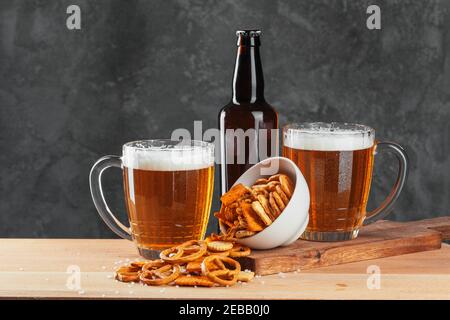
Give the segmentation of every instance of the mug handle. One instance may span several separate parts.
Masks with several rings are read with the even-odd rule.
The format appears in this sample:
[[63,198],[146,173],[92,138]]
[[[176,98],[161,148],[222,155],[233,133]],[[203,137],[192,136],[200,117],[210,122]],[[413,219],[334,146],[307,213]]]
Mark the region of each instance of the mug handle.
[[363,225],[367,225],[384,218],[390,213],[396,200],[399,198],[400,193],[403,188],[407,178],[409,163],[408,157],[404,149],[398,144],[391,142],[379,142],[376,146],[376,151],[385,149],[394,153],[399,163],[399,169],[396,181],[393,188],[390,193],[380,206],[367,214],[367,215]]
[[90,187],[92,199],[99,214],[103,220],[109,227],[112,231],[122,238],[129,240],[132,240],[130,230],[116,218],[109,208],[105,200],[103,193],[101,179],[104,170],[111,167],[115,167],[122,168],[122,162],[121,157],[109,155],[101,158],[94,164],[90,172]]

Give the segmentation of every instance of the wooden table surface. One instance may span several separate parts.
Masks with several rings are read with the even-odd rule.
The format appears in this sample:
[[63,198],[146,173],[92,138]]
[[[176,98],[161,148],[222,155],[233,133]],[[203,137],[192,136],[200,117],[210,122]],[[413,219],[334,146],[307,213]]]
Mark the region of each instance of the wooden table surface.
[[[125,240],[65,239],[0,239],[0,298],[68,298],[85,299],[89,298],[102,299],[108,298],[121,299],[137,298],[156,299],[175,299],[179,298],[194,299],[450,299],[450,246],[443,244],[442,249],[399,256],[303,271],[259,277],[250,283],[227,288],[149,287],[136,284],[119,283],[113,279],[114,270],[118,265],[126,263],[127,259],[137,259],[138,255],[132,243]],[[380,289],[369,289],[367,285],[369,276],[367,272],[369,266],[380,271]],[[70,274],[70,270],[79,270],[80,288],[76,288],[76,276]]]

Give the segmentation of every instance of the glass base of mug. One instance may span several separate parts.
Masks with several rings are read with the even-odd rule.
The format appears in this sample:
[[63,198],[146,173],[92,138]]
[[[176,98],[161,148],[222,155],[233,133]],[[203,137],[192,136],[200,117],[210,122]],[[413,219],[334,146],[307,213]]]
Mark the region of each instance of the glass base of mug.
[[306,230],[301,236],[300,238],[305,240],[312,241],[321,241],[325,242],[342,241],[355,239],[358,235],[359,231],[359,229],[354,229],[354,230],[346,232],[326,232],[310,231]]
[[140,255],[146,259],[150,260],[159,259],[161,250],[156,250],[140,248],[138,246],[138,251]]

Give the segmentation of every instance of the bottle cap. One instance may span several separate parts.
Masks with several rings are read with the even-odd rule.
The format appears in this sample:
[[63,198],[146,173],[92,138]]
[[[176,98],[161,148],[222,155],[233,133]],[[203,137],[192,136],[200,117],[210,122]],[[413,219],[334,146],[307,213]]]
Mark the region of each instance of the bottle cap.
[[258,46],[260,45],[260,41],[261,31],[259,30],[240,30],[236,31],[236,33],[237,38],[238,36],[237,46]]

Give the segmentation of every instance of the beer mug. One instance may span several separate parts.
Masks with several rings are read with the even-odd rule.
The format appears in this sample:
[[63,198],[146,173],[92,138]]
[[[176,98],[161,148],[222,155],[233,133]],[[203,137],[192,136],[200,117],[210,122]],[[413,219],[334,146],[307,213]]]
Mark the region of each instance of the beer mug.
[[[282,154],[297,164],[306,179],[310,192],[309,224],[301,238],[308,240],[321,241],[335,241],[355,239],[361,226],[369,224],[385,217],[389,214],[405,183],[408,169],[408,160],[406,152],[400,145],[390,142],[379,142],[375,140],[375,130],[367,126],[357,124],[339,123],[309,123],[291,124],[283,127],[283,143]],[[382,150],[388,150],[394,152],[399,162],[399,170],[395,185],[385,201],[376,209],[370,212],[366,212],[372,175],[375,153]]]
[[[189,240],[199,240],[203,238],[206,231],[212,199],[214,180],[214,145],[210,143],[199,141],[182,142],[169,140],[145,140],[127,143],[123,145],[122,156],[105,156],[98,160],[93,166],[90,173],[90,184],[92,199],[102,219],[120,237],[134,241],[140,254],[144,257],[150,259],[157,258],[161,250]],[[102,188],[101,179],[103,171],[110,167],[118,167],[122,169],[125,200],[129,221],[130,228],[123,225],[110,210],[104,198]]]

